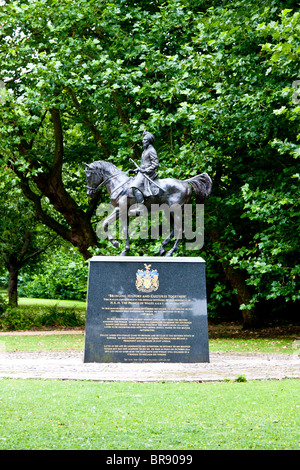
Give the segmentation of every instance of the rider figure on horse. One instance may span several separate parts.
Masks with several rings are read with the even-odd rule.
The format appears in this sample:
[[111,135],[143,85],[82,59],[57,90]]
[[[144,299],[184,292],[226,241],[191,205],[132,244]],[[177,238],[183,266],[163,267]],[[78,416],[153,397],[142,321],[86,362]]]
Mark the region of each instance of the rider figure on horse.
[[144,131],[142,141],[144,150],[142,154],[140,167],[129,171],[136,173],[130,185],[130,189],[132,187],[137,204],[132,207],[133,211],[136,211],[137,216],[142,210],[142,206],[144,203],[144,197],[148,197],[157,194],[158,190],[158,185],[150,183],[158,177],[155,170],[159,167],[159,163],[156,151],[153,146],[155,139],[153,135],[150,132]]

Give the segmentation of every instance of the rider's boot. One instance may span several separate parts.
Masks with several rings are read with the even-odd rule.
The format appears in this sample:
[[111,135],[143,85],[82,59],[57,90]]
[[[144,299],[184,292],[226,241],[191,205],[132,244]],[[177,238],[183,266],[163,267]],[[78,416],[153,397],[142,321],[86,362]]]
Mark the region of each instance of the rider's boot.
[[134,188],[134,192],[135,198],[137,202],[131,206],[130,206],[128,214],[130,216],[139,216],[143,214],[145,212],[144,199],[142,192],[139,190]]

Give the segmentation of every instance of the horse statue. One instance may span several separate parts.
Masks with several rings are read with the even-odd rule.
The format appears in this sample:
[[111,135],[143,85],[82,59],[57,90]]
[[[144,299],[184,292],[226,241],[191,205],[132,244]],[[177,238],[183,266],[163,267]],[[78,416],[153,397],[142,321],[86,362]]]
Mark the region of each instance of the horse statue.
[[[137,204],[137,193],[132,186],[134,178],[129,176],[110,162],[98,160],[90,164],[85,164],[85,169],[87,184],[87,195],[92,198],[101,187],[105,186],[110,198],[110,202],[113,207],[113,211],[102,223],[103,229],[107,237],[114,247],[119,248],[119,242],[112,237],[108,230],[109,225],[119,219],[121,212],[126,214],[126,220],[120,219],[123,227],[125,242],[125,247],[120,256],[125,256],[130,250],[128,227],[128,219],[131,214],[130,208]],[[151,210],[151,207],[163,207],[167,208],[178,207],[184,208],[184,205],[190,203],[194,192],[196,197],[196,203],[203,204],[210,193],[212,188],[212,183],[211,179],[207,173],[203,173],[183,181],[176,179],[170,178],[150,180],[150,187],[152,190],[149,196],[145,197],[143,204],[147,210]],[[160,256],[171,256],[177,250],[183,235],[182,223],[180,211],[169,212],[171,230],[169,235],[162,243],[160,250]],[[172,248],[166,253],[166,246],[174,236],[174,232],[177,234],[177,238]]]
[[166,253],[165,247],[171,240],[175,233],[177,238],[172,249],[167,252],[166,256],[171,256],[177,250],[183,234],[182,223],[182,217],[184,206],[190,202],[194,190],[197,203],[203,204],[211,191],[212,182],[209,176],[205,173],[199,175],[183,181],[169,178],[159,180],[156,171],[159,165],[157,154],[153,144],[155,140],[154,135],[145,130],[142,141],[144,150],[142,154],[140,167],[131,159],[137,168],[128,171],[135,173],[135,177],[130,177],[110,162],[96,161],[86,166],[85,170],[87,181],[87,195],[92,198],[100,187],[105,186],[110,196],[110,201],[115,210],[103,221],[103,230],[113,246],[119,248],[119,242],[112,237],[108,230],[108,225],[120,218],[125,240],[125,248],[120,255],[126,255],[130,250],[128,226],[128,216],[140,215],[143,211],[163,209],[170,221],[171,231],[169,235],[162,243],[160,250],[160,257]]

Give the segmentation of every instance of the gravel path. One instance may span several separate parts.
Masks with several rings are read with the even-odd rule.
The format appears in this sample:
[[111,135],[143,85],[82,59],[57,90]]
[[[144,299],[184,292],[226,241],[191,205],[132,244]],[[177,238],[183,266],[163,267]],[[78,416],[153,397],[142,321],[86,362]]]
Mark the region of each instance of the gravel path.
[[[110,381],[132,381],[139,382],[162,381],[194,381],[198,382],[221,381],[228,379],[234,379],[243,374],[247,380],[253,380],[295,378],[300,378],[300,357],[298,351],[293,354],[229,353],[210,353],[210,363],[145,363],[141,364],[135,363],[83,363],[83,351],[7,352],[0,349],[0,377],[44,379],[79,380]],[[10,335],[82,334],[80,330],[58,331],[0,333],[0,344],[1,336]]]
[[132,381],[139,382],[162,381],[195,381],[199,382],[218,381],[229,379],[235,379],[240,375],[244,375],[247,380],[280,379],[289,378],[300,378],[300,359],[299,355],[279,354],[272,354],[210,353],[210,363],[185,364],[181,363],[147,363],[143,364],[131,363],[83,363],[83,353],[79,351],[55,352],[2,352],[0,354],[0,377],[46,379],[108,381]]

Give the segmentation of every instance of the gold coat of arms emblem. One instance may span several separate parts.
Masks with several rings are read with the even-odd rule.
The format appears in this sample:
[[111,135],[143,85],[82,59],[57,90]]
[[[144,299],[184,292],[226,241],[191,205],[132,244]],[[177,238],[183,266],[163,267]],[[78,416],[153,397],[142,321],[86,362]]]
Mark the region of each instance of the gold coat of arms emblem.
[[150,270],[151,264],[150,265],[144,264],[145,268],[145,270],[141,270],[139,269],[136,274],[136,286],[137,290],[144,292],[150,292],[155,291],[158,289],[159,285],[159,278],[158,280],[159,275],[158,271],[155,269]]

